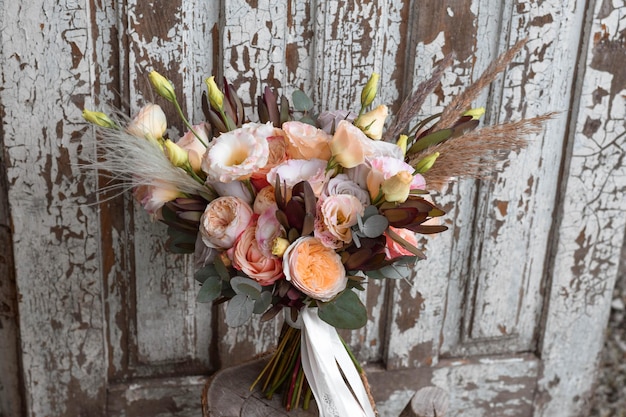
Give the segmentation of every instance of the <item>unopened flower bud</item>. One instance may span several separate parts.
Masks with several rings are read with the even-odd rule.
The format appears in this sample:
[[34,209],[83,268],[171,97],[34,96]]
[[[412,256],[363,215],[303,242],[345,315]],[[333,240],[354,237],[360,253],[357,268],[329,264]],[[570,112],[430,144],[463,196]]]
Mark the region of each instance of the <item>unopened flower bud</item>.
[[211,105],[214,109],[221,110],[223,107],[223,103],[224,95],[217,85],[213,75],[205,80],[205,84],[207,85],[209,101]]
[[168,158],[174,166],[178,167],[182,167],[186,166],[189,160],[188,156],[188,152],[175,143],[169,139],[164,142],[165,152]]
[[273,240],[271,251],[273,255],[278,257],[282,257],[285,252],[290,245],[290,241],[286,239],[281,237],[278,237]]
[[439,156],[440,154],[439,152],[435,152],[421,159],[415,166],[416,172],[421,174],[427,172],[434,164],[436,160]]
[[389,202],[397,202],[402,203],[408,198],[410,191],[410,187],[413,180],[413,175],[407,171],[401,171],[384,181],[382,185],[382,190],[385,200]]
[[83,109],[82,115],[85,120],[91,123],[101,127],[108,128],[118,128],[114,121],[110,119],[107,115],[101,112],[97,112],[88,110],[87,109]]
[[173,85],[169,80],[154,70],[150,72],[148,77],[153,86],[159,95],[171,102],[174,103],[176,102],[176,98]]
[[362,91],[361,98],[361,106],[364,108],[370,105],[373,101],[377,94],[378,83],[380,77],[378,73],[372,73],[367,83]]
[[478,119],[484,115],[485,113],[485,109],[484,107],[481,107],[477,108],[473,108],[469,110],[464,113],[464,116],[471,116],[474,120]]
[[408,140],[408,136],[406,135],[400,135],[396,144],[400,147],[404,155],[405,154],[406,154]]

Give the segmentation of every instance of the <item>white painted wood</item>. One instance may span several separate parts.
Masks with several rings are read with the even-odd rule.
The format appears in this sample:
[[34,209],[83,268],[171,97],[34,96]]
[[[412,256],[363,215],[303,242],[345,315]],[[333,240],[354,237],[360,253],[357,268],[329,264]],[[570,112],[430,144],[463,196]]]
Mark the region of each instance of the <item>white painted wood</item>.
[[[583,416],[592,383],[624,233],[624,99],[626,56],[619,37],[625,25],[623,3],[593,0],[588,11],[577,1],[535,1],[456,0],[447,3],[400,0],[342,1],[250,0],[102,3],[34,0],[27,3],[0,1],[0,65],[4,82],[0,98],[10,220],[0,225],[11,230],[17,289],[25,403],[27,416],[107,415],[106,408],[121,415],[141,415],[142,406],[162,414],[158,407],[185,403],[179,415],[193,415],[203,377],[216,367],[239,363],[274,346],[279,321],[239,329],[225,329],[220,311],[194,303],[196,289],[188,259],[164,253],[165,229],[149,219],[129,198],[96,203],[97,173],[79,170],[77,164],[94,156],[93,132],[80,117],[81,108],[109,100],[136,110],[144,100],[159,100],[149,90],[146,71],[155,68],[174,80],[186,112],[194,123],[201,120],[200,103],[204,76],[223,73],[236,86],[253,120],[254,101],[266,79],[289,95],[295,86],[313,95],[318,109],[357,108],[360,89],[373,70],[382,73],[379,101],[397,107],[399,98],[428,75],[435,61],[454,49],[456,63],[445,75],[441,90],[432,96],[424,112],[440,108],[500,52],[523,36],[530,41],[512,68],[479,100],[487,100],[492,121],[563,110],[525,152],[511,156],[511,166],[490,185],[465,182],[436,196],[449,213],[445,220],[452,230],[428,241],[429,260],[419,264],[413,289],[404,283],[374,284],[363,296],[371,314],[366,329],[344,334],[361,360],[384,362],[388,369],[370,380],[386,381],[374,390],[396,389],[378,398],[389,414],[398,413],[418,388],[436,384],[451,394],[451,415]],[[174,137],[183,131],[179,122],[169,132]],[[173,121],[172,108],[160,101]],[[584,56],[576,73],[579,49]],[[582,30],[586,12],[589,30]]]
[[106,389],[106,372],[102,294],[99,259],[98,217],[95,205],[95,174],[81,171],[77,164],[93,157],[93,148],[85,146],[80,139],[87,130],[80,115],[86,99],[91,93],[89,11],[87,5],[70,1],[49,2],[36,0],[27,3],[7,1],[0,3],[2,20],[0,31],[3,85],[0,97],[3,109],[3,133],[7,165],[8,197],[10,208],[18,300],[20,335],[27,416],[103,415]]
[[589,38],[583,50],[583,62],[576,86],[577,97],[573,117],[563,183],[560,196],[562,207],[558,215],[554,245],[554,262],[550,270],[551,277],[541,350],[544,366],[539,383],[535,415],[544,417],[587,416],[604,337],[604,324],[608,319],[613,289],[618,270],[620,249],[624,243],[626,187],[626,167],[624,163],[625,135],[624,119],[626,110],[624,101],[626,50],[620,36],[626,22],[626,8],[623,2],[596,1],[589,10],[590,15]]

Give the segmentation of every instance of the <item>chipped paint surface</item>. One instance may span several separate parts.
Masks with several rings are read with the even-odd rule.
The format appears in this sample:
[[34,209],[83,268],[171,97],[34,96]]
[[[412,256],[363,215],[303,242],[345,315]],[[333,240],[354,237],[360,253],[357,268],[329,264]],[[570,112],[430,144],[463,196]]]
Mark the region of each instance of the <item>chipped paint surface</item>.
[[[240,329],[225,329],[219,310],[197,305],[189,260],[164,253],[165,229],[151,222],[127,197],[96,204],[95,187],[105,185],[94,172],[81,172],[75,165],[94,155],[93,133],[80,118],[82,107],[109,101],[136,109],[146,101],[155,99],[177,121],[172,108],[150,92],[145,73],[154,68],[173,80],[191,121],[199,122],[203,78],[222,74],[237,87],[254,121],[254,100],[268,79],[287,96],[297,87],[312,95],[317,109],[357,108],[360,89],[373,70],[382,74],[379,101],[397,109],[400,98],[426,77],[445,53],[456,52],[456,61],[426,105],[425,114],[437,111],[483,70],[496,54],[526,36],[529,44],[502,78],[477,101],[486,105],[492,122],[564,110],[524,152],[512,156],[508,167],[492,184],[463,182],[435,197],[447,211],[448,232],[428,240],[428,260],[417,265],[414,282],[373,283],[361,296],[370,313],[365,329],[342,333],[361,360],[384,363],[387,376],[412,372],[449,391],[454,409],[466,416],[570,416],[583,413],[592,381],[626,222],[623,207],[626,174],[624,170],[625,56],[623,38],[626,10],[619,2],[595,0],[588,12],[577,1],[538,1],[456,0],[445,3],[398,0],[312,0],[223,0],[216,2],[193,0],[110,3],[104,2],[2,2],[2,112],[10,218],[14,252],[26,404],[28,416],[106,415],[105,408],[130,416],[148,410],[155,416],[167,409],[193,416],[201,378],[187,376],[242,362],[273,347],[280,322],[254,323]],[[382,403],[391,408],[411,395],[402,378],[385,388],[396,392]],[[582,70],[576,74],[579,45],[585,45]],[[594,14],[589,34],[582,29],[586,12]],[[181,123],[173,122],[169,132],[174,137],[184,130]],[[541,352],[539,360],[516,352]]]

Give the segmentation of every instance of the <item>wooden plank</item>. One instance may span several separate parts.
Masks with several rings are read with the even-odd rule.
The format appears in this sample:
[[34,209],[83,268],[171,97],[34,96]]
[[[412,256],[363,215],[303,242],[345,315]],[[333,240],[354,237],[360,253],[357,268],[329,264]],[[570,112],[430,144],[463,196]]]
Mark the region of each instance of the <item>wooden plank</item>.
[[[192,257],[176,255],[167,252],[164,246],[167,236],[165,227],[152,221],[142,209],[135,205],[130,226],[134,237],[131,258],[131,271],[130,314],[123,326],[127,326],[128,348],[135,372],[140,375],[156,375],[181,371],[191,366],[208,371],[211,367],[210,349],[212,334],[210,305],[195,303],[195,296],[199,288],[193,277]],[[130,1],[125,10],[128,28],[128,78],[129,97],[132,113],[149,100],[160,104],[168,116],[169,137],[175,139],[183,133],[182,122],[171,105],[155,94],[147,80],[148,71],[155,69],[174,83],[183,111],[191,122],[201,121],[201,95],[204,88],[203,80],[210,74],[213,63],[212,42],[215,36],[219,4],[196,1],[162,1],[155,5]]]
[[[19,345],[19,335],[17,301],[11,222],[7,193],[8,189],[6,174],[6,165],[3,151],[0,155],[0,278],[0,328],[0,376],[0,416],[14,416],[19,417],[23,416],[23,411],[21,377],[21,361]],[[4,148],[3,131],[0,135],[0,149]]]
[[[543,302],[541,295],[549,236],[555,210],[553,198],[560,186],[559,179],[565,136],[559,133],[565,131],[568,122],[565,116],[547,123],[545,134],[529,138],[530,145],[518,155],[510,155],[507,170],[494,181],[482,186],[478,195],[477,220],[477,228],[470,272],[469,298],[467,302],[463,337],[469,345],[480,341],[480,346],[470,350],[480,353],[497,353],[513,351],[532,351],[535,345],[536,329]],[[504,77],[502,97],[491,110],[501,120],[517,120],[567,108],[572,95],[571,86],[574,75],[577,47],[582,31],[583,10],[573,1],[557,4],[528,2],[518,2],[512,14],[509,39],[504,47],[526,37],[528,42]]]
[[142,417],[146,416],[161,417],[196,417],[202,414],[201,394],[206,381],[206,376],[190,376],[174,378],[141,380],[137,382],[117,384],[110,388],[107,400],[108,404],[108,415],[128,417]]
[[[19,319],[26,414],[34,416],[105,415],[106,371],[103,310],[99,263],[98,216],[94,204],[95,174],[81,171],[78,165],[93,157],[93,147],[86,146],[81,140],[87,129],[80,115],[86,99],[91,94],[89,33],[91,24],[88,6],[71,1],[44,2],[36,0],[28,3],[6,2],[2,5],[3,22],[2,35],[2,69],[5,85],[0,94],[0,101],[3,105],[3,131],[7,168],[8,198],[12,218],[15,276],[19,298]],[[33,130],[33,116],[38,126]]]
[[535,415],[557,417],[587,414],[604,337],[604,325],[608,319],[613,288],[617,274],[626,223],[623,204],[626,199],[626,166],[624,162],[625,137],[623,121],[625,117],[624,94],[626,87],[626,51],[620,34],[625,21],[626,7],[623,3],[597,1],[590,4],[588,38],[582,49],[581,70],[577,77],[572,129],[569,135],[567,154],[571,156],[563,174],[563,185],[553,250],[554,260],[550,270],[552,278],[549,289],[549,303],[545,315],[545,329],[541,347],[541,354],[545,364],[539,383]]
[[[428,259],[417,264],[411,286],[404,282],[395,283],[393,289],[396,302],[390,305],[390,318],[385,360],[388,368],[393,369],[409,366],[430,365],[437,363],[441,343],[447,343],[454,332],[441,341],[444,319],[459,324],[463,313],[461,308],[466,280],[463,273],[471,245],[475,198],[473,181],[465,181],[432,194],[435,200],[447,213],[443,220],[450,230],[442,234],[421,237],[419,242],[425,246]],[[415,3],[409,14],[412,18],[409,36],[414,47],[409,47],[408,54],[410,61],[405,82],[411,89],[430,77],[437,63],[447,54],[455,53],[454,65],[444,75],[441,86],[426,102],[418,118],[423,118],[441,111],[446,104],[478,75],[495,55],[491,33],[496,30],[498,19],[486,19],[482,10],[489,10],[489,16],[498,15],[502,2],[454,1],[444,8],[437,1]],[[462,26],[463,31],[451,27]]]

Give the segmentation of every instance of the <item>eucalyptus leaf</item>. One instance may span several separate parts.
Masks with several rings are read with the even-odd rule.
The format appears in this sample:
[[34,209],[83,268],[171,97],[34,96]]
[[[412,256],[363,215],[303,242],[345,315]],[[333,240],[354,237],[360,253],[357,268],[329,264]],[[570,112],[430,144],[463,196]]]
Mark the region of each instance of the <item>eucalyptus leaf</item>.
[[197,295],[196,300],[199,303],[207,303],[211,302],[219,297],[221,293],[222,287],[222,281],[219,276],[210,276],[205,279],[201,288]]
[[362,231],[367,237],[371,238],[375,238],[382,235],[389,226],[389,222],[385,216],[377,214],[370,217],[364,222],[363,226]]
[[244,294],[236,294],[228,303],[226,309],[225,320],[228,326],[233,327],[237,327],[246,323],[252,316],[255,304],[254,300]]
[[263,291],[260,296],[255,302],[253,313],[256,314],[261,314],[265,312],[271,304],[272,300],[272,291]]
[[194,277],[198,282],[203,283],[204,283],[206,279],[210,276],[219,276],[216,269],[214,265],[210,264],[203,267],[195,272]]
[[228,269],[225,265],[222,260],[219,256],[217,256],[214,261],[214,265],[218,274],[221,278],[222,280],[227,281],[230,279],[230,275],[231,275]]
[[296,110],[304,112],[308,111],[312,109],[314,105],[313,101],[301,90],[298,89],[293,92],[292,97],[293,105]]
[[328,302],[318,302],[318,316],[324,321],[336,328],[347,329],[357,329],[363,327],[367,322],[367,310],[357,295],[350,290],[346,290],[334,299]]
[[233,290],[238,294],[244,294],[250,297],[254,300],[256,300],[261,297],[261,293],[262,289],[261,285],[252,279],[240,276],[235,276],[230,280],[230,284]]

